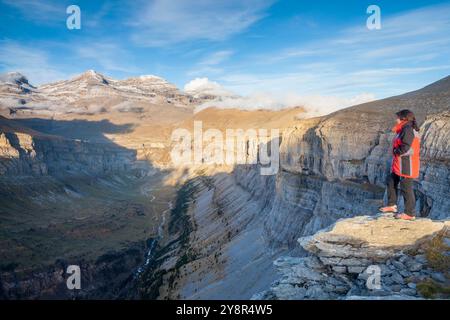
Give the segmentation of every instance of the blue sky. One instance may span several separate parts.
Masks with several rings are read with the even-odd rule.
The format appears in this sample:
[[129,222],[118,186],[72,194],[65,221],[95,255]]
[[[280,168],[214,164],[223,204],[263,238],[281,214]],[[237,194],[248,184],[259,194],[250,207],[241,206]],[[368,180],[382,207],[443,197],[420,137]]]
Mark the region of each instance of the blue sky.
[[[163,77],[181,88],[192,79],[206,77],[239,94],[247,95],[262,92],[280,96],[337,97],[350,100],[362,95],[381,98],[416,89],[450,74],[450,1],[416,0],[383,1],[379,0],[302,1],[274,0],[208,0],[98,1],[0,0],[0,72],[21,71],[35,84],[65,79],[91,68],[112,77],[123,78],[144,74],[155,74]],[[66,6],[76,3],[81,9],[81,30],[66,29]],[[367,8],[371,3],[381,7],[382,30],[366,29]]]

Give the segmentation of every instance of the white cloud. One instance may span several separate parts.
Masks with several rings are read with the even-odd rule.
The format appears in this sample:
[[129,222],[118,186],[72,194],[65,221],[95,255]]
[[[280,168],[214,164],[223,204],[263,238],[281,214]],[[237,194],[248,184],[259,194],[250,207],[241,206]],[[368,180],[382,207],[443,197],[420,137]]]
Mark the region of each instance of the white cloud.
[[[16,71],[21,73],[27,77],[32,85],[38,85],[68,78],[85,70],[79,68],[77,72],[68,72],[75,70],[77,65],[86,65],[86,68],[98,68],[104,71],[111,72],[116,71],[131,74],[139,73],[142,70],[130,62],[128,62],[133,60],[129,52],[113,41],[81,42],[72,42],[68,44],[59,44],[42,42],[26,45],[21,44],[15,41],[7,40],[0,40],[0,69],[3,72]],[[65,64],[51,55],[50,47],[58,50],[67,51],[71,53],[70,65]]]
[[206,78],[197,78],[186,84],[184,88],[185,92],[200,96],[200,93],[214,95],[218,97],[213,100],[208,101],[196,107],[195,111],[198,112],[210,107],[225,108],[234,108],[248,110],[266,109],[277,110],[285,108],[301,106],[307,109],[307,116],[315,116],[324,115],[338,110],[347,107],[375,100],[375,96],[370,93],[362,93],[355,96],[348,97],[336,96],[310,95],[300,95],[293,93],[282,93],[276,94],[265,92],[255,92],[245,96],[238,96],[233,94],[217,82],[211,81]]
[[331,113],[338,110],[348,107],[368,102],[375,100],[375,95],[371,93],[362,93],[355,96],[349,97],[349,98],[337,96],[322,96],[318,95],[308,96],[295,96],[295,95],[287,97],[287,105],[295,106],[296,105],[305,107],[307,111],[307,116],[319,116]]
[[198,112],[207,108],[212,107],[227,109],[228,108],[233,108],[247,110],[267,109],[276,110],[281,109],[285,107],[282,103],[271,96],[265,93],[256,93],[251,95],[242,97],[238,96],[234,97],[220,97],[214,100],[206,102],[196,107],[195,112]]
[[50,62],[50,59],[48,55],[45,51],[38,49],[33,46],[26,46],[10,41],[0,41],[0,68],[6,71],[16,71],[21,73],[28,78],[31,84],[35,85],[65,79],[71,75],[56,67],[54,63]]
[[231,50],[221,50],[209,54],[205,56],[186,73],[191,77],[196,76],[214,75],[221,74],[225,71],[220,65],[235,53]]
[[379,45],[383,46],[387,44],[396,45],[400,43],[409,44],[416,42],[417,39],[430,39],[430,36],[434,38],[446,35],[447,31],[450,27],[450,6],[448,3],[419,8],[404,12],[384,18],[383,17],[383,7],[381,7],[382,17],[382,29],[368,33],[367,29],[363,26],[349,28],[343,31],[341,36],[332,41],[336,44],[343,44],[347,45],[352,44],[366,44]]
[[234,94],[224,88],[218,83],[214,81],[211,81],[207,78],[196,78],[188,82],[184,87],[184,91],[196,97],[204,95],[210,95],[223,97],[228,96],[233,96]]
[[66,7],[60,1],[42,0],[1,0],[0,2],[4,4],[14,8],[20,11],[21,15],[30,21],[41,24],[52,24],[58,22],[65,21],[67,17],[66,11]]
[[217,0],[213,1],[205,0],[156,0],[149,2],[138,2],[138,13],[130,24],[137,29],[131,38],[138,44],[144,46],[163,46],[182,42],[200,40],[210,40],[214,41],[226,39],[245,30],[264,16],[264,11],[272,4],[274,0]]
[[421,73],[429,71],[440,70],[450,69],[450,64],[445,65],[441,65],[429,67],[409,67],[403,68],[399,67],[395,68],[390,68],[370,69],[362,70],[351,73],[352,76],[359,77],[384,77],[402,75],[408,75]]
[[77,54],[80,58],[94,60],[106,71],[116,71],[128,73],[139,73],[139,68],[128,62],[132,60],[128,51],[124,49],[116,43],[111,41],[104,41],[98,42],[91,42],[75,45]]
[[[216,79],[228,87],[241,94],[248,94],[253,91],[275,91],[296,92],[304,96],[312,96],[317,94],[331,96],[353,96],[361,92],[376,92],[378,96],[385,97],[416,89],[429,83],[430,78],[448,75],[450,50],[450,40],[447,33],[450,28],[450,4],[442,4],[399,13],[395,15],[385,15],[382,6],[382,29],[373,31],[367,29],[364,24],[330,33],[329,37],[303,43],[299,46],[293,46],[270,52],[255,55],[240,63],[243,71],[234,73],[230,71]],[[260,66],[258,71],[245,73],[245,63]],[[269,74],[267,70],[278,70]],[[233,70],[241,70],[236,65]],[[417,77],[407,77],[413,74]]]
[[206,102],[198,106],[195,110],[195,113],[210,107],[225,108],[234,108],[248,110],[266,109],[275,110],[299,106],[306,108],[306,116],[319,116],[328,114],[343,108],[368,102],[375,100],[375,96],[370,93],[362,93],[352,97],[328,96],[315,95],[309,96],[304,96],[293,94],[288,94],[284,96],[278,96],[260,92],[241,97],[224,97],[211,101]]
[[233,50],[223,50],[215,52],[203,58],[198,64],[201,65],[206,65],[208,66],[213,65],[217,65],[221,63],[227,59],[233,54]]

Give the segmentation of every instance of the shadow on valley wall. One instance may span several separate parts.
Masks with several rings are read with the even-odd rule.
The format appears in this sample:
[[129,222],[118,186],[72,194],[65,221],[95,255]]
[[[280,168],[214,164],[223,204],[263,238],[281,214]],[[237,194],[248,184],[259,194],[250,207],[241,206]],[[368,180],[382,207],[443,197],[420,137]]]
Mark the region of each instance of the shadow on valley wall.
[[[93,174],[101,174],[109,172],[128,170],[135,167],[137,163],[137,151],[117,144],[108,138],[106,134],[128,133],[134,129],[132,124],[116,125],[107,120],[96,121],[78,120],[69,121],[46,119],[33,118],[29,119],[17,119],[13,120],[1,119],[0,128],[4,133],[4,154],[0,154],[0,175],[50,175],[70,173],[74,175],[78,173]],[[141,161],[139,165],[145,165]],[[151,162],[147,165],[152,167]]]
[[[138,161],[136,150],[121,146],[108,139],[104,134],[131,132],[133,125],[116,125],[106,120],[98,121],[75,120],[67,121],[36,119],[10,120],[1,117],[0,126],[1,149],[0,165],[0,299],[27,299],[116,298],[133,280],[133,274],[145,261],[146,253],[160,206],[167,208],[167,204],[152,203],[152,196],[147,194],[147,183],[154,189],[162,184],[161,177],[169,172],[156,169],[150,161]],[[66,286],[66,267],[74,263],[80,265],[85,280],[82,291],[69,291]]]
[[78,139],[90,142],[99,142],[112,144],[113,142],[104,135],[107,134],[113,134],[128,133],[132,132],[134,125],[132,124],[115,124],[106,119],[98,121],[78,120],[59,120],[35,118],[30,118],[26,119],[20,119],[12,120],[32,129],[47,134],[61,136],[70,139]]
[[[173,205],[168,212],[167,230],[171,232],[164,241],[144,238],[137,244],[130,244],[130,250],[117,251],[113,253],[104,252],[100,259],[86,264],[85,271],[94,285],[82,292],[77,298],[161,298],[159,290],[163,284],[168,291],[165,296],[175,297],[180,291],[183,273],[187,265],[195,267],[208,260],[207,270],[222,269],[225,264],[222,250],[231,242],[241,237],[246,231],[246,227],[253,223],[260,223],[267,247],[291,249],[297,245],[297,238],[328,226],[339,219],[364,214],[376,213],[383,197],[383,191],[379,185],[375,186],[372,181],[382,181],[387,169],[384,158],[376,162],[376,174],[379,179],[367,179],[365,173],[368,169],[360,160],[353,161],[327,155],[332,149],[313,129],[307,129],[305,135],[299,135],[300,141],[309,146],[306,152],[295,152],[291,149],[281,156],[278,174],[271,176],[261,176],[258,165],[235,165],[231,173],[202,174],[177,185]],[[61,179],[74,176],[78,171],[93,178],[83,188],[94,188],[95,193],[116,188],[114,181],[131,172],[133,177],[123,184],[118,183],[116,193],[98,196],[123,200],[123,191],[138,179],[147,179],[145,172],[151,169],[153,174],[169,174],[171,170],[161,170],[153,166],[150,160],[139,162],[136,157],[136,151],[119,146],[104,135],[110,133],[127,133],[134,129],[132,125],[116,125],[106,121],[22,119],[13,121],[46,134],[62,136],[69,139],[53,139],[49,137],[33,137],[37,157],[32,157],[19,141],[12,140],[14,145],[22,148],[21,157],[31,169],[37,159],[47,166],[49,175]],[[17,271],[1,271],[0,296],[8,298],[40,298],[42,292],[47,292],[50,298],[68,298],[60,261],[47,268],[19,276]],[[24,188],[10,176],[0,176],[2,194],[9,194],[8,203],[15,203],[13,188]],[[206,199],[211,199],[206,205],[211,208],[206,218],[188,210]],[[91,223],[96,233],[106,232],[105,222],[100,219]],[[114,227],[110,228],[117,234],[124,226],[116,223],[121,216],[108,216]],[[142,264],[149,259],[140,278],[136,281],[134,277],[136,271]],[[27,177],[27,184],[35,182],[36,190],[44,181],[40,178]],[[0,210],[0,219],[9,218],[17,213],[12,210],[8,213]],[[51,192],[65,194],[64,187]],[[79,187],[73,186],[72,191],[81,194]],[[131,221],[128,215],[124,219],[126,225]],[[118,212],[129,210],[120,205]],[[23,194],[19,197],[26,198],[34,193]],[[336,171],[327,168],[334,168],[333,163],[338,163]],[[8,243],[3,239],[2,247],[7,247]],[[149,249],[154,245],[156,249],[149,254]],[[136,169],[137,163],[146,165]],[[138,228],[133,232],[143,232]],[[139,215],[138,210],[131,213]]]

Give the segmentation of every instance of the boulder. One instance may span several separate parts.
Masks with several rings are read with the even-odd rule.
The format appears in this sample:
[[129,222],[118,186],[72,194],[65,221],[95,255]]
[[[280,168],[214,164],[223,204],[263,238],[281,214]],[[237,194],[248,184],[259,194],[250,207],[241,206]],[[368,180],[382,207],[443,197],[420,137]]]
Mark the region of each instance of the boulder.
[[[418,219],[412,222],[410,221],[396,220],[382,216],[377,217],[365,216],[359,216],[357,217],[340,220],[329,228],[318,232],[315,235],[301,238],[298,241],[304,249],[322,258],[324,257],[329,259],[325,261],[337,261],[333,264],[345,265],[345,261],[351,261],[353,266],[355,258],[361,261],[361,265],[367,265],[370,263],[386,261],[389,258],[401,255],[403,251],[416,249],[440,231],[450,226],[450,221],[433,221],[430,219]],[[401,269],[406,267],[399,261],[393,260],[394,268]],[[342,257],[346,260],[337,260]],[[413,270],[419,267],[415,265]]]
[[402,221],[382,216],[375,217],[365,216],[360,216],[337,221],[334,225],[311,236],[303,237],[297,240],[303,248],[308,251],[309,256],[303,257],[286,257],[280,258],[274,263],[284,278],[278,283],[274,283],[269,292],[278,299],[346,299],[415,299],[420,298],[416,289],[416,283],[431,278],[441,283],[445,282],[445,276],[428,268],[423,246],[440,232],[449,232],[449,221],[433,221],[429,219],[418,219],[414,221]]

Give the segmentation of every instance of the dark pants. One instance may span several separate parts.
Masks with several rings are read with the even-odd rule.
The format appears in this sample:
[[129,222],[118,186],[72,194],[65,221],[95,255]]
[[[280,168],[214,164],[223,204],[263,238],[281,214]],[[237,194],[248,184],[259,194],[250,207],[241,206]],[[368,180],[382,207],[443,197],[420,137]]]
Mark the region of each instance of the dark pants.
[[400,183],[400,190],[402,195],[404,199],[405,211],[406,214],[413,216],[415,215],[415,197],[413,189],[413,179],[401,177],[392,172],[388,178],[387,184],[388,200],[388,206],[392,206],[397,204],[398,192],[398,187]]

